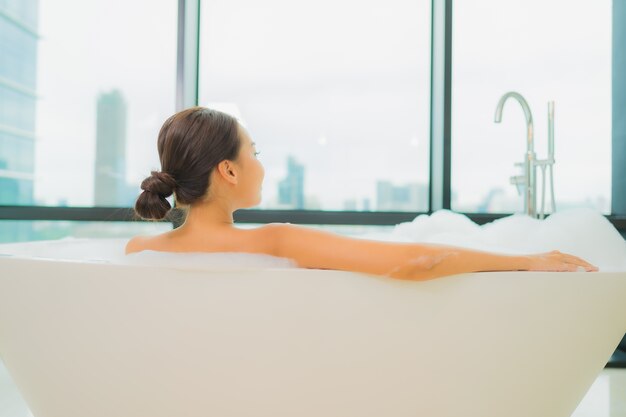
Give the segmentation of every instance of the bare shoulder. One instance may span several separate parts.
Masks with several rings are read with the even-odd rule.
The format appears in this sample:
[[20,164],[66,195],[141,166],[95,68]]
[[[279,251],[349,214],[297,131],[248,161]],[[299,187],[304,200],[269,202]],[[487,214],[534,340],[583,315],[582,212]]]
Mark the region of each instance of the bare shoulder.
[[254,241],[261,245],[266,253],[269,253],[275,256],[281,256],[280,251],[280,244],[286,233],[294,227],[291,224],[274,222],[276,223],[269,223],[252,230],[255,236]]
[[139,246],[140,248],[140,242],[142,238],[141,236],[135,236],[130,239],[126,244],[125,249],[125,254],[129,254],[135,252],[140,251]]
[[255,229],[250,230],[252,239],[255,243],[256,249],[276,256],[285,256],[283,248],[290,245],[287,242],[300,238],[304,238],[304,235],[311,229],[288,223],[275,222],[273,223],[268,223]]
[[286,223],[280,223],[277,222],[273,223],[268,223],[255,229],[251,229],[258,233],[269,237],[275,235],[285,228],[284,227],[290,225]]
[[125,254],[128,254],[141,251],[142,250],[146,249],[146,243],[147,237],[143,236],[135,236],[128,241],[125,248]]
[[318,252],[320,249],[331,252],[338,247],[347,245],[358,241],[354,239],[334,233],[300,225],[295,225],[288,223],[271,223],[265,226],[266,232],[275,243],[277,256],[282,256],[297,259],[303,264],[303,258],[312,253]]
[[267,237],[279,241],[295,239],[304,239],[317,237],[320,238],[342,238],[342,236],[334,233],[323,231],[310,227],[298,225],[294,225],[289,223],[269,223],[257,229]]
[[272,230],[277,246],[277,252],[278,256],[294,259],[301,267],[310,268],[347,270],[381,274],[385,273],[394,266],[399,264],[413,254],[416,250],[416,246],[402,242],[391,242],[345,236],[341,234],[305,226],[280,223],[268,225],[268,230]]

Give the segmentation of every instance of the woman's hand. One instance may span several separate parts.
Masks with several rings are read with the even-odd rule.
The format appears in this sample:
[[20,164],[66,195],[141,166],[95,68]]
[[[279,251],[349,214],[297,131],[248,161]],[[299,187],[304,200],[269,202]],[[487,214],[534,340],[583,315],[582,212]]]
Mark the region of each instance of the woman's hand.
[[571,271],[569,272],[584,271],[589,272],[598,271],[597,267],[575,256],[563,253],[557,250],[554,250],[550,252],[532,255],[527,255],[529,262],[529,266],[527,270],[532,271]]

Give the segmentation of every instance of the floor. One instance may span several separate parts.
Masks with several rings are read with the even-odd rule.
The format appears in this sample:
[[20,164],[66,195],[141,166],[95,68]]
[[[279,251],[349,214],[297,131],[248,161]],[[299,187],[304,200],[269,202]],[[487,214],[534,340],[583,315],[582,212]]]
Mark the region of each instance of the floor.
[[[571,417],[626,417],[626,369],[605,368],[591,387],[575,412]],[[12,381],[2,362],[0,360],[0,417],[33,417]]]

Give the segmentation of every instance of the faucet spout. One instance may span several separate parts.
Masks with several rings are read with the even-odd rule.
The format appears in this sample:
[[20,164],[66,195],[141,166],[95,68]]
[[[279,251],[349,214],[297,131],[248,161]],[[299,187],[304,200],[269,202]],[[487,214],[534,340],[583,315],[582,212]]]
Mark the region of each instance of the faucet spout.
[[502,113],[505,102],[510,98],[516,99],[523,109],[526,120],[526,126],[527,136],[526,140],[527,146],[527,150],[524,159],[524,175],[520,177],[515,177],[515,182],[517,186],[519,182],[523,181],[525,190],[524,195],[524,211],[531,217],[536,218],[536,177],[535,173],[536,159],[534,151],[533,122],[532,116],[529,105],[526,101],[519,93],[511,91],[506,93],[502,96],[497,104],[494,121],[496,123],[500,123],[502,118]]
[[504,94],[500,99],[497,105],[495,114],[494,123],[500,123],[502,118],[502,113],[505,102],[510,98],[513,98],[517,100],[523,109],[526,121],[527,131],[527,152],[533,153],[534,149],[533,120],[530,108],[526,100],[517,92],[512,91]]

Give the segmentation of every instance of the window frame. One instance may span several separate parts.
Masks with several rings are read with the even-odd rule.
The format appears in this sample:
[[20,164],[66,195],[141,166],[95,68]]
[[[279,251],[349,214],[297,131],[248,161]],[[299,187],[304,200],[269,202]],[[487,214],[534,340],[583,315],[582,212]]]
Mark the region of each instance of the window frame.
[[[236,223],[258,223],[285,222],[305,224],[358,225],[393,225],[403,222],[411,221],[420,214],[430,214],[440,209],[451,209],[451,100],[453,0],[432,0],[431,73],[431,107],[429,212],[390,212],[242,209],[232,214]],[[616,45],[626,45],[626,28],[618,26],[626,17],[626,3],[613,1],[613,55],[612,104],[613,108],[612,127],[612,201],[611,214],[605,216],[626,238],[626,117],[618,118],[617,114],[626,115],[626,82],[617,75],[626,72],[626,53]],[[201,0],[178,0],[176,111],[198,104],[198,86]],[[122,207],[74,207],[14,206],[0,205],[0,220],[136,221],[144,221],[136,217],[132,208]],[[462,213],[478,224],[484,224],[513,213]],[[175,207],[171,215],[162,221],[171,222],[173,227],[179,227],[185,212]]]

